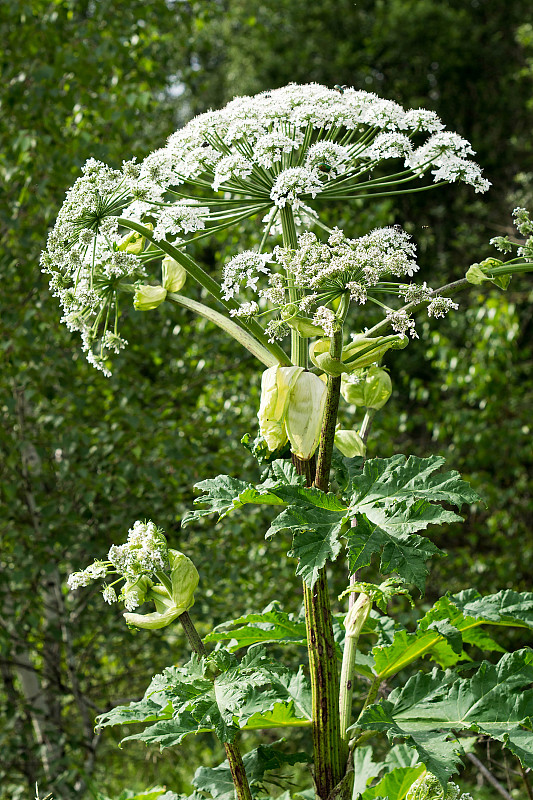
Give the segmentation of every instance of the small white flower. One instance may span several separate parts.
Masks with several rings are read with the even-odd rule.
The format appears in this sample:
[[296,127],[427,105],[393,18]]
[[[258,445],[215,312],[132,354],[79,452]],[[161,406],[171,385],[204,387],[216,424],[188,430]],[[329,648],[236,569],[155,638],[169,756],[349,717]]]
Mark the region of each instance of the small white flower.
[[109,604],[112,604],[118,601],[117,595],[115,589],[111,586],[105,586],[102,591],[102,595],[104,600]]
[[330,309],[324,306],[320,306],[316,311],[313,318],[313,323],[319,326],[323,329],[326,336],[332,337],[336,331],[336,327],[337,319],[334,312]]
[[222,289],[223,295],[225,300],[231,299],[240,291],[241,284],[245,283],[247,287],[257,291],[257,283],[261,274],[270,275],[270,269],[266,266],[271,260],[270,254],[261,254],[254,251],[250,250],[244,251],[231,259],[224,267]]
[[397,333],[405,335],[408,332],[412,338],[419,338],[415,328],[415,321],[408,316],[405,311],[397,311],[388,313],[386,318],[390,323],[393,330]]
[[319,142],[310,146],[307,155],[305,166],[312,171],[317,171],[329,179],[345,172],[351,159],[349,149],[334,142]]
[[322,184],[316,172],[303,167],[292,167],[280,172],[276,179],[270,194],[272,200],[278,208],[282,208],[288,204],[296,208],[302,204],[301,197],[303,195],[309,194],[314,198],[322,190]]
[[447,313],[452,309],[456,310],[459,308],[458,304],[453,302],[450,298],[438,295],[428,304],[427,310],[428,316],[437,318],[446,316]]
[[430,298],[433,291],[425,282],[421,285],[413,284],[407,284],[399,288],[399,295],[403,297],[406,303],[416,302],[420,302],[431,299]]
[[215,169],[214,178],[212,185],[214,190],[218,191],[221,185],[225,183],[230,182],[234,179],[243,179],[247,177],[252,173],[253,167],[253,163],[243,157],[239,154],[224,156],[217,164]]

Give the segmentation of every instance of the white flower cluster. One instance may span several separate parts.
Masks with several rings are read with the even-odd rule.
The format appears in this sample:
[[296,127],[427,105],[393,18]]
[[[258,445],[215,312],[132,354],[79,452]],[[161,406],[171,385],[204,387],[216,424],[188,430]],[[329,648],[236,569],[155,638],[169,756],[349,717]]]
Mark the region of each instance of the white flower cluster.
[[364,288],[374,286],[386,275],[391,275],[396,277],[411,276],[419,269],[415,261],[415,245],[411,242],[407,233],[397,227],[377,229],[366,235],[355,239],[348,239],[340,229],[334,229],[330,235],[327,243],[321,243],[313,232],[307,232],[298,237],[298,249],[294,251],[278,247],[275,251],[276,260],[290,273],[295,285],[303,289],[319,290],[325,286],[329,289],[333,284],[346,289],[349,282],[353,296],[359,303],[364,302]]
[[458,304],[453,302],[450,298],[437,295],[431,301],[428,305],[427,310],[428,316],[437,318],[440,317],[444,317],[452,309],[456,310],[459,308]]
[[[283,268],[284,274],[272,272],[266,265],[270,257],[248,250],[233,258],[225,267],[223,287],[226,299],[235,297],[243,287],[250,289],[258,296],[259,301],[244,302],[232,315],[249,318],[265,311],[265,300],[281,312],[282,319],[271,321],[267,330],[271,340],[280,339],[289,332],[292,318],[299,313],[306,314],[313,310],[312,324],[322,328],[326,336],[332,336],[335,329],[336,315],[327,305],[349,291],[350,300],[362,305],[370,301],[386,309],[386,317],[395,332],[417,337],[414,321],[405,310],[395,310],[383,305],[377,298],[386,293],[402,297],[406,303],[428,303],[428,316],[443,317],[449,310],[459,308],[451,299],[436,294],[425,282],[421,285],[390,282],[398,278],[411,277],[418,271],[415,246],[406,232],[396,226],[378,229],[356,239],[348,239],[340,229],[333,229],[327,241],[322,243],[313,232],[308,231],[297,237],[297,249],[276,247],[273,254],[275,263]],[[268,288],[257,287],[261,273],[269,276]],[[290,287],[299,291],[299,299],[290,298]]]
[[163,208],[160,212],[154,232],[154,237],[157,241],[161,240],[173,239],[177,236],[205,229],[205,220],[209,215],[209,207],[198,205],[195,201],[185,200],[178,202],[167,208]]
[[95,580],[106,577],[108,573],[108,566],[105,562],[99,561],[95,561],[84,570],[72,573],[67,579],[67,584],[70,590],[74,590],[80,587],[85,587]]
[[105,585],[102,592],[105,601],[111,604],[121,599],[130,612],[142,602],[147,589],[152,585],[150,578],[156,571],[168,569],[168,552],[166,540],[162,531],[151,521],[146,522],[136,521],[128,533],[127,543],[120,545],[112,545],[108,551],[108,561],[96,560],[84,570],[73,573],[67,578],[67,584],[70,590],[86,586],[93,581],[105,578],[111,573],[119,576],[115,583],[126,580],[119,596],[113,585]]
[[527,209],[522,207],[516,207],[513,211],[514,222],[518,231],[526,240],[520,244],[511,241],[508,236],[498,236],[491,239],[489,243],[502,252],[507,253],[512,252],[513,248],[517,247],[517,256],[525,259],[529,261],[533,260],[533,222]]
[[[447,132],[435,113],[424,109],[404,110],[400,105],[367,92],[347,87],[340,91],[316,84],[291,85],[250,97],[237,97],[224,108],[199,115],[169,138],[167,146],[151,154],[143,163],[133,181],[138,192],[142,187],[151,199],[160,200],[164,191],[198,179],[210,183],[213,189],[270,197],[279,208],[289,204],[298,207],[304,194],[313,197],[338,176],[358,176],[379,161],[404,158],[406,170],[419,175],[432,169],[436,180],[462,180],[473,185],[476,191],[485,191],[489,184],[481,178],[479,167],[466,159],[473,152],[469,144],[456,134]],[[418,137],[430,137],[415,146]]]
[[[476,164],[467,158],[474,152],[469,143],[453,132],[447,132],[435,113],[424,109],[404,110],[400,105],[367,92],[348,87],[331,89],[314,83],[306,85],[293,84],[254,96],[236,98],[220,110],[202,113],[170,137],[167,144],[139,163],[134,159],[124,162],[118,171],[90,158],[83,170],[83,174],[68,193],[42,257],[42,269],[51,275],[51,288],[63,307],[63,320],[71,330],[80,331],[89,361],[109,375],[107,357],[127,345],[118,332],[118,295],[124,285],[146,277],[146,264],[158,255],[141,237],[123,236],[129,222],[151,228],[155,242],[183,243],[189,234],[207,235],[255,214],[265,215],[266,232],[277,233],[280,219],[290,208],[303,225],[312,225],[318,214],[307,203],[376,194],[398,184],[408,192],[408,182],[432,173],[435,183],[461,180],[484,192],[489,185]],[[378,282],[380,274],[411,275],[415,268],[405,271],[410,257],[405,245],[393,252],[392,241],[399,241],[392,228],[370,234],[366,245],[359,239],[359,249],[368,247],[367,264],[374,261],[373,272],[366,268],[359,277],[351,277],[354,300],[365,302],[365,286]],[[234,296],[237,282],[228,271],[223,288],[226,298]],[[387,250],[386,261],[378,265],[371,250]],[[371,173],[380,164],[380,178],[372,180]],[[119,216],[126,223],[119,229]],[[391,238],[390,248],[383,239]]]
[[[119,234],[116,215],[124,201],[124,176],[122,172],[109,169],[106,165],[91,159],[86,163],[81,176],[68,193],[55,225],[48,238],[47,247],[41,258],[42,271],[51,275],[50,287],[63,309],[63,319],[70,331],[80,331],[84,349],[90,362],[108,375],[106,360],[109,352],[117,352],[128,343],[117,334],[116,321],[118,315],[117,294],[121,281],[131,282],[146,275],[146,271],[135,248],[128,248]],[[105,321],[103,334],[99,329]]]
[[148,576],[159,570],[163,570],[168,564],[168,557],[166,540],[163,534],[152,521],[146,522],[136,521],[128,533],[127,543],[119,546],[112,545],[108,554],[108,559],[118,573],[129,579],[144,575]]
[[244,251],[231,259],[224,267],[222,289],[224,300],[232,299],[239,292],[241,284],[245,283],[245,287],[257,291],[257,283],[261,274],[270,275],[270,270],[266,265],[273,260],[270,255],[257,253],[256,251]]

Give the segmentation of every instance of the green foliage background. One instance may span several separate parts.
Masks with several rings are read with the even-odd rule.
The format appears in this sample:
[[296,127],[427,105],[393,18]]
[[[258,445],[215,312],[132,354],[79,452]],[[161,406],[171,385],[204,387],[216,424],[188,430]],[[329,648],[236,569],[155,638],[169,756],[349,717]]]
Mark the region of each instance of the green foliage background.
[[[134,519],[153,518],[195,562],[202,577],[193,616],[203,634],[226,617],[259,610],[276,598],[287,611],[298,611],[302,596],[282,538],[264,543],[265,512],[237,516],[214,528],[210,520],[181,532],[180,519],[193,500],[192,483],[222,472],[253,479],[257,470],[238,440],[247,431],[254,432],[259,378],[254,361],[211,326],[171,307],[147,314],[132,311],[126,334],[130,344],[110,380],[88,367],[76,340],[63,326],[37,263],[47,230],[84,161],[91,156],[117,165],[135,153],[141,159],[195,113],[220,106],[236,94],[252,93],[292,81],[355,85],[410,106],[435,108],[449,128],[471,140],[493,188],[483,199],[456,185],[427,196],[331,209],[331,219],[355,235],[384,224],[402,223],[418,241],[423,280],[434,286],[463,275],[470,263],[490,254],[489,237],[510,231],[510,208],[533,201],[533,157],[530,134],[533,117],[533,29],[519,0],[394,0],[308,3],[301,0],[216,2],[4,0],[1,8],[0,245],[1,305],[0,328],[0,525],[1,546],[0,699],[0,800],[33,796],[35,781],[58,800],[94,796],[96,786],[109,796],[163,782],[175,791],[190,791],[191,765],[216,763],[221,753],[208,737],[161,756],[136,743],[119,752],[110,731],[97,738],[91,729],[95,714],[141,695],[152,673],[185,656],[181,632],[130,633],[115,608],[104,607],[98,594],[65,594],[65,577],[123,538]],[[486,498],[487,506],[472,508],[465,523],[433,534],[450,557],[435,564],[426,602],[471,585],[486,593],[500,588],[529,589],[533,565],[531,523],[531,292],[526,278],[518,277],[506,293],[473,290],[461,296],[461,310],[443,323],[421,323],[421,340],[391,359],[394,396],[374,425],[370,455],[441,454]],[[258,230],[255,222],[212,243],[194,254],[217,275],[225,255],[245,247]],[[347,579],[339,563],[332,577],[334,591],[343,589]],[[39,695],[36,702],[23,688],[29,674]],[[42,756],[50,744],[54,759],[46,768]],[[199,298],[199,290],[188,283],[186,291]]]

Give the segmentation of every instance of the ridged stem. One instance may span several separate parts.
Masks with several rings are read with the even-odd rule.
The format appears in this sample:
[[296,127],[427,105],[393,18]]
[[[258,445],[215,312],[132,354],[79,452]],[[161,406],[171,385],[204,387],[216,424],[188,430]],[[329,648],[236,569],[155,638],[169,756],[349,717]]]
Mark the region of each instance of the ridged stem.
[[344,776],[344,761],[341,751],[341,744],[338,705],[339,691],[339,680],[326,573],[323,569],[312,589],[304,584],[304,595],[308,648],[309,664],[312,692],[313,738],[314,752],[314,777],[317,794],[322,800],[326,800]]
[[[315,486],[325,492],[328,492],[330,472],[340,395],[341,377],[328,375],[326,403],[318,453]],[[342,349],[342,329],[332,336],[330,351],[330,357],[340,360]]]
[[225,743],[225,749],[229,764],[238,800],[252,800],[252,797],[248,780],[240,751],[236,745],[231,743]]
[[[285,248],[295,250],[297,247],[297,235],[292,208],[288,205],[280,209],[280,214],[282,226],[282,230],[283,244]],[[301,337],[299,333],[295,330],[291,329],[291,360],[294,365],[304,367],[306,370],[308,364],[307,339]],[[293,285],[293,279],[287,274],[289,301],[294,304],[301,299],[302,292]]]
[[[227,742],[224,745],[238,800],[252,800],[251,791],[240,751],[237,745],[233,743]],[[205,656],[206,652],[205,647],[187,611],[182,614],[178,618],[183,628],[192,650],[200,656]]]

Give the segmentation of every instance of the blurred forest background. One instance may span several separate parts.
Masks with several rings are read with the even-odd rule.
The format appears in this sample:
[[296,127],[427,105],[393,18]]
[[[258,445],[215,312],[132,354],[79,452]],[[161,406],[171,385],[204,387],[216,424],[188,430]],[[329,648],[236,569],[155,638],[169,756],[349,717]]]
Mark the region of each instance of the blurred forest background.
[[[488,243],[491,236],[512,233],[510,212],[515,205],[533,206],[533,27],[524,15],[524,0],[319,0],[200,0],[193,2],[170,0],[3,0],[0,9],[1,118],[0,133],[0,504],[0,800],[34,798],[36,780],[42,797],[51,790],[57,800],[109,797],[159,784],[188,794],[195,766],[223,760],[218,744],[208,736],[160,754],[135,741],[118,750],[119,731],[93,732],[95,714],[141,696],[153,673],[186,656],[180,629],[132,633],[124,625],[119,608],[105,606],[97,590],[67,594],[65,578],[122,539],[135,519],[151,518],[166,530],[171,545],[192,557],[202,575],[193,617],[202,633],[221,621],[279,600],[285,611],[299,611],[302,593],[283,538],[264,543],[265,512],[232,517],[217,527],[210,521],[181,533],[180,519],[193,500],[193,482],[224,472],[252,479],[258,469],[238,440],[248,431],[255,435],[260,375],[254,360],[213,326],[171,306],[146,314],[134,311],[123,329],[130,343],[109,380],[87,365],[77,338],[60,325],[58,308],[39,269],[39,254],[65,194],[89,156],[117,166],[135,154],[140,160],[198,112],[220,107],[234,96],[294,83],[350,84],[410,106],[435,109],[447,126],[471,141],[493,189],[482,197],[461,184],[420,195],[331,209],[331,220],[355,237],[381,225],[402,224],[418,242],[421,279],[435,287],[463,275],[470,264],[495,253]],[[530,591],[533,560],[531,525],[532,307],[528,276],[517,276],[506,293],[474,287],[459,297],[461,308],[445,321],[419,321],[420,340],[391,359],[394,397],[374,423],[369,455],[442,454],[484,496],[487,506],[470,509],[464,524],[432,534],[449,557],[434,564],[424,605],[444,592],[474,586],[485,594],[506,587]],[[255,241],[257,222],[201,246],[194,255],[218,276],[225,258]],[[494,750],[490,767],[505,784],[505,771],[517,768]],[[342,591],[347,579],[340,564],[332,573],[332,592]],[[476,799],[497,797],[486,785],[477,789]],[[397,612],[406,625],[410,612],[399,603]],[[478,777],[473,770],[465,777],[473,792]],[[199,297],[197,287],[187,283],[186,292]],[[525,643],[519,631],[511,647]]]

